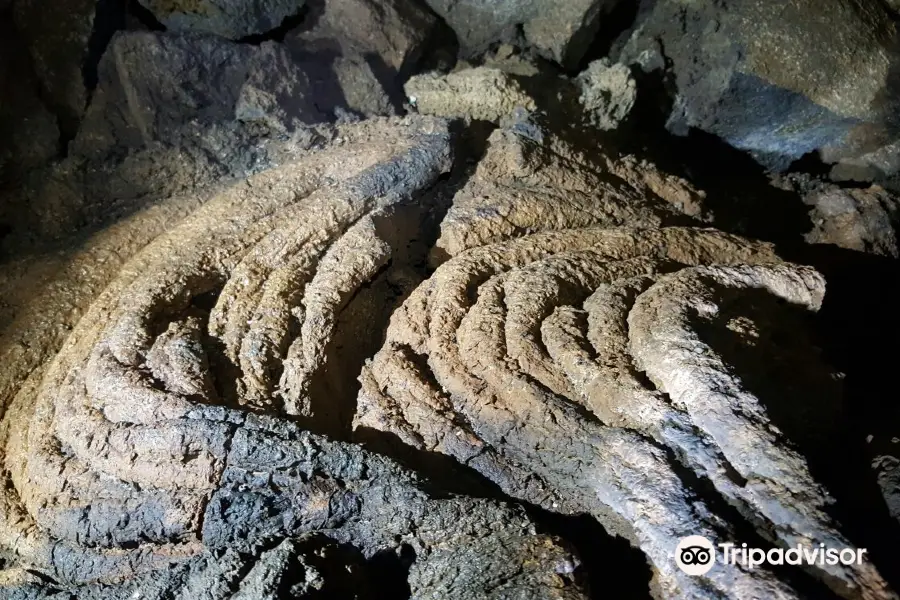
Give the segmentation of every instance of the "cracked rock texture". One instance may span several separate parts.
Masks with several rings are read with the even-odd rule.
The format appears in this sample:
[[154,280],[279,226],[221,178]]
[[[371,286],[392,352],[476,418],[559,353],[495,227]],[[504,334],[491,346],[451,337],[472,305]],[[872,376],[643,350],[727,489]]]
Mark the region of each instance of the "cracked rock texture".
[[843,248],[898,258],[900,254],[897,237],[897,227],[900,220],[900,204],[895,194],[876,185],[868,188],[840,188],[836,186],[828,185],[803,197],[804,202],[813,207],[810,214],[815,228],[805,236],[807,242],[834,244]]
[[637,65],[647,72],[665,73],[674,90],[674,103],[666,126],[679,136],[694,127],[716,135],[738,149],[750,152],[763,166],[781,170],[805,154],[817,151],[827,163],[864,157],[897,140],[896,106],[900,96],[893,81],[900,58],[894,45],[895,24],[879,0],[807,0],[786,3],[773,0],[682,2],[678,0],[642,1],[636,22],[614,54],[618,61]]
[[[449,138],[443,121],[418,118],[347,126],[340,137],[317,152],[227,188],[135,255],[95,299],[60,348],[45,334],[43,347],[15,341],[65,317],[93,293],[90,282],[72,279],[70,295],[17,318],[3,337],[2,425],[2,471],[5,493],[0,496],[0,542],[6,567],[0,580],[6,597],[18,599],[58,591],[81,598],[121,598],[139,592],[160,598],[266,598],[286,584],[299,594],[334,579],[311,565],[324,561],[329,543],[351,545],[364,561],[405,549],[414,555],[407,582],[415,597],[452,598],[515,597],[584,598],[573,572],[579,560],[550,537],[539,535],[521,512],[490,501],[429,495],[416,477],[387,459],[304,430],[303,425],[340,438],[349,425],[346,400],[354,398],[353,377],[391,307],[384,298],[400,298],[418,281],[414,264],[425,191],[450,164]],[[293,424],[276,415],[295,415]]]
[[579,100],[586,114],[587,121],[598,129],[607,130],[615,129],[627,117],[635,103],[637,92],[636,83],[629,68],[622,64],[611,64],[607,58],[591,62],[577,78],[577,83],[580,88]]
[[458,71],[445,75],[438,73],[431,73],[414,76],[406,84],[404,89],[410,101],[420,113],[451,118],[462,118],[495,122],[499,122],[519,108],[531,111],[537,108],[534,98],[522,85],[515,76],[496,68],[486,67],[477,67]]

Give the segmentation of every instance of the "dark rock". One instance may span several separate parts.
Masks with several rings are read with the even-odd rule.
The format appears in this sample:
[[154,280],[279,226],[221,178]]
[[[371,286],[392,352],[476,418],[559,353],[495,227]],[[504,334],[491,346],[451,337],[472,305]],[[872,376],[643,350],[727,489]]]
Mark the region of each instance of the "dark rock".
[[409,0],[392,0],[384,2],[371,0],[318,0],[311,2],[304,25],[287,35],[285,41],[312,80],[318,105],[342,106],[355,113],[367,116],[394,114],[402,96],[402,83],[412,73],[438,27],[438,19],[431,12]]
[[354,53],[371,58],[395,75],[408,76],[423,52],[438,25],[438,21],[435,15],[412,0],[315,0],[308,2],[309,10],[306,20],[313,25],[305,25],[288,35],[285,42],[291,45],[323,39],[334,40],[345,54]]
[[89,46],[95,19],[96,0],[67,0],[55,3],[50,11],[46,3],[39,0],[16,0],[13,9],[14,21],[24,40],[33,62],[34,68],[49,108],[59,117],[62,129],[70,134],[74,132],[87,104],[88,96],[83,69],[89,54]]
[[208,128],[239,121],[260,121],[279,131],[295,130],[299,125],[323,121],[326,117],[311,104],[311,90],[307,77],[280,45],[269,42],[257,47],[237,44],[207,35],[175,35],[152,32],[123,32],[114,37],[100,63],[98,87],[72,149],[74,154],[96,158],[161,141],[180,146],[197,145],[197,136],[205,136]]
[[285,19],[298,14],[303,6],[305,0],[140,0],[143,5],[153,13],[158,20],[170,30],[176,32],[205,32],[231,39],[237,39],[256,34],[263,34],[280,26]]
[[601,15],[612,9],[617,0],[574,0],[565,2],[533,0],[427,0],[428,4],[447,22],[457,35],[463,57],[468,58],[479,54],[496,42],[514,41],[520,27],[528,43],[544,56],[568,67],[574,67],[584,55],[598,28]]
[[21,52],[21,42],[8,21],[0,24],[0,185],[13,182],[32,169],[44,165],[59,153],[60,135],[55,118],[45,107],[39,97],[39,85],[32,71],[27,53]]
[[694,127],[717,135],[733,146],[749,152],[765,167],[780,170],[809,152],[820,151],[824,160],[831,162],[863,156],[895,140],[898,130],[895,116],[898,97],[892,79],[900,62],[894,47],[895,25],[879,0],[808,0],[786,3],[773,0],[677,2],[673,0],[643,1],[636,24],[621,40],[616,55],[621,62],[640,65],[646,72],[665,68],[676,91],[667,126],[675,134],[685,134]]
[[813,244],[831,244],[847,249],[890,257],[900,257],[897,230],[900,219],[900,200],[895,193],[874,184],[867,188],[855,187],[849,188],[822,181],[805,174],[793,174],[773,178],[773,185],[800,194],[804,203],[812,207],[809,214],[814,228],[804,235],[806,241]]
[[830,243],[844,248],[897,258],[900,254],[898,243],[897,227],[900,222],[900,200],[893,194],[878,186],[873,186],[867,189],[842,189],[835,186],[830,186],[808,196],[803,200],[814,207],[810,213],[814,226],[814,230],[806,235],[806,240],[811,243]]

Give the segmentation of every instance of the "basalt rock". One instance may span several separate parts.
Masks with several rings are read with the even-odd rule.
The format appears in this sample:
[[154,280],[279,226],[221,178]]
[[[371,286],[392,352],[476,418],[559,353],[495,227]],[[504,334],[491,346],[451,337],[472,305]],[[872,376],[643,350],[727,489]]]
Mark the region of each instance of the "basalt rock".
[[[97,289],[81,274],[69,281],[71,299],[41,307],[30,321],[21,315],[3,337],[2,423],[0,427],[4,492],[0,497],[0,546],[6,569],[0,582],[9,598],[61,595],[118,599],[138,592],[151,598],[266,598],[285,585],[300,593],[335,579],[311,567],[323,557],[318,539],[351,546],[364,562],[407,547],[413,554],[407,585],[416,597],[473,599],[507,594],[519,597],[584,598],[573,574],[579,560],[550,537],[539,535],[523,513],[492,501],[429,495],[417,477],[386,458],[322,435],[342,436],[349,424],[355,390],[350,384],[364,356],[380,338],[377,324],[418,280],[415,267],[425,249],[418,246],[425,192],[450,165],[449,137],[443,121],[419,119],[349,125],[325,148],[224,190],[128,261],[83,315],[58,353],[45,328]],[[20,346],[15,342],[24,331],[41,336],[45,346]]]
[[408,77],[428,45],[438,26],[438,20],[434,14],[411,0],[394,0],[384,1],[364,0],[315,0],[308,3],[309,12],[306,18],[312,25],[303,25],[288,34],[284,42],[291,46],[323,39],[333,41],[342,53],[364,56],[376,61],[376,65],[392,76]]
[[406,84],[404,89],[410,102],[423,114],[454,118],[488,121],[498,123],[519,108],[531,111],[537,109],[537,101],[516,77],[496,68],[477,67],[456,71],[446,75],[435,72],[414,76]]
[[[769,570],[734,568],[710,571],[703,579],[686,575],[674,566],[672,552],[681,537],[699,534],[711,539],[734,536],[732,519],[707,502],[681,474],[685,468],[707,483],[769,542],[779,545],[850,545],[828,513],[829,495],[811,474],[804,453],[825,449],[840,410],[840,389],[831,371],[824,366],[807,331],[809,315],[819,309],[826,289],[822,276],[811,268],[782,262],[770,246],[707,229],[669,227],[646,229],[594,227],[560,211],[558,204],[531,204],[536,233],[508,227],[495,230],[479,222],[508,224],[507,218],[493,220],[487,193],[481,211],[472,211],[449,258],[394,313],[384,346],[363,371],[355,425],[359,436],[385,431],[417,450],[447,454],[498,484],[506,493],[554,511],[590,514],[646,552],[655,573],[654,586],[658,597],[725,598],[796,598],[802,595]],[[810,566],[808,570],[845,598],[897,597],[870,563],[854,566]],[[498,193],[498,206],[508,206]]]
[[592,62],[578,77],[577,82],[580,88],[579,100],[587,116],[588,122],[599,129],[607,130],[616,129],[628,115],[633,107],[637,96],[636,83],[628,67],[621,64],[611,64],[606,58]]
[[115,153],[122,154],[158,141],[185,147],[197,145],[196,138],[210,128],[238,121],[260,121],[277,130],[289,131],[328,118],[312,104],[310,82],[281,45],[266,42],[258,47],[235,44],[215,37],[202,35],[176,35],[154,32],[124,32],[114,36],[99,65],[99,85],[73,147],[74,154],[91,158],[105,157]]
[[809,243],[828,243],[849,249],[897,258],[900,254],[897,236],[897,228],[900,223],[900,203],[894,194],[876,185],[868,188],[842,188],[831,185],[826,185],[804,197],[804,202],[812,206],[810,214],[814,227],[805,237]]
[[493,43],[515,41],[520,27],[528,44],[546,57],[566,67],[574,67],[587,50],[598,28],[601,17],[615,6],[615,0],[576,0],[565,2],[547,2],[531,0],[501,0],[497,1],[477,0],[428,0],[428,4],[449,24],[458,37],[462,56],[468,58],[483,52]]
[[304,0],[140,0],[142,4],[168,29],[175,32],[199,32],[208,33],[235,40],[256,34],[263,34],[279,27],[285,19],[299,14],[304,5]]
[[750,152],[764,167],[781,170],[807,153],[818,152],[826,162],[851,160],[874,153],[897,140],[896,108],[899,96],[892,82],[900,59],[893,41],[896,27],[883,3],[877,0],[837,0],[784,3],[771,0],[683,2],[666,0],[642,2],[636,22],[614,54],[619,61],[637,65],[649,72],[663,73],[674,92],[673,105],[668,118],[668,130],[680,135],[694,127],[716,135],[734,147]]

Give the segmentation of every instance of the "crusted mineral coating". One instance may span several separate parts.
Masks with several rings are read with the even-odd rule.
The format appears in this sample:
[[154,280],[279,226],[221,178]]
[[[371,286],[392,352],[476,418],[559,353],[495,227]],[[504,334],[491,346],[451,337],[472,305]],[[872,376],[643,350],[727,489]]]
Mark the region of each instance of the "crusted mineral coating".
[[[26,598],[59,590],[79,597],[116,598],[150,589],[158,598],[270,598],[279,578],[295,576],[284,564],[293,550],[276,542],[320,532],[339,543],[352,545],[367,559],[407,544],[416,551],[409,586],[424,597],[481,598],[506,585],[510,593],[532,589],[542,597],[583,598],[570,572],[577,559],[550,538],[538,535],[525,515],[491,501],[429,497],[415,477],[390,460],[304,430],[303,425],[339,436],[350,421],[343,402],[355,392],[340,388],[354,379],[366,348],[379,341],[378,322],[415,279],[412,269],[424,192],[450,165],[450,140],[443,120],[419,119],[368,122],[341,130],[343,135],[322,150],[227,188],[137,254],[95,300],[54,358],[53,340],[33,354],[5,347],[0,442],[5,493],[0,496],[0,552],[8,569],[0,582],[7,597]],[[462,571],[455,565],[476,545],[485,548],[480,570]],[[72,318],[66,307],[53,305],[30,321],[39,331],[43,319]],[[341,320],[369,325],[344,346]],[[95,289],[88,282],[70,300],[77,305]],[[299,425],[277,417],[292,414]]]
[[422,114],[426,114],[450,118],[464,117],[470,119],[497,122],[511,114],[518,107],[533,111],[536,107],[535,100],[523,87],[516,77],[496,68],[486,67],[477,67],[458,71],[445,75],[438,73],[428,73],[412,77],[404,87],[407,96]]
[[[849,546],[824,510],[829,497],[810,475],[805,460],[785,439],[792,420],[804,420],[811,403],[823,416],[835,412],[837,391],[830,374],[799,334],[798,314],[817,310],[824,294],[824,279],[811,268],[780,262],[771,247],[710,230],[689,228],[635,229],[583,228],[541,233],[472,248],[445,262],[394,314],[384,347],[364,369],[355,425],[361,434],[370,429],[390,432],[418,449],[450,455],[497,483],[510,495],[562,512],[587,512],[634,541],[646,553],[654,569],[659,597],[722,598],[794,598],[799,593],[766,570],[714,569],[702,578],[687,576],[675,567],[672,551],[687,534],[728,539],[730,524],[701,501],[679,474],[685,467],[704,479],[766,537],[778,544]],[[809,568],[845,598],[896,598],[872,565]],[[799,341],[777,353],[796,386],[809,392],[798,398],[777,385],[759,387],[745,364],[772,352],[772,343],[758,332],[775,331],[778,323]],[[806,423],[808,430],[828,430],[826,425]]]
[[631,157],[613,158],[601,154],[598,158],[590,158],[570,144],[552,135],[537,139],[523,135],[512,127],[495,131],[490,137],[488,150],[473,176],[456,196],[441,226],[441,235],[432,254],[435,263],[477,246],[534,232],[592,226],[612,226],[655,227],[665,224],[678,224],[702,215],[703,194],[681,179],[662,173],[651,164],[637,161]]

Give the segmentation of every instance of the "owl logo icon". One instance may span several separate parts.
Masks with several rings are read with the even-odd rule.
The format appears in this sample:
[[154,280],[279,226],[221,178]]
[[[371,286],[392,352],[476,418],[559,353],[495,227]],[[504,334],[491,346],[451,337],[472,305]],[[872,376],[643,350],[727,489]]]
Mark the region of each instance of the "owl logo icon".
[[713,543],[701,536],[689,536],[680,540],[675,551],[675,556],[676,562],[679,568],[688,575],[697,576],[704,575],[712,568],[715,563],[715,549]]

